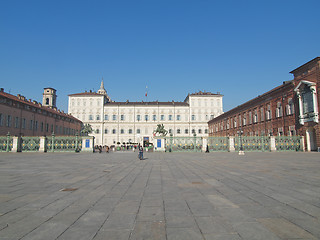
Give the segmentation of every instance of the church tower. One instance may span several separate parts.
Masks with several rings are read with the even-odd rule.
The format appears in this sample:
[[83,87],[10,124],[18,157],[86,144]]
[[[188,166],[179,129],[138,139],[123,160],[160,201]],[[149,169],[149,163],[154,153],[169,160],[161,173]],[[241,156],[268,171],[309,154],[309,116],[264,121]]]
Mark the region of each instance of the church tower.
[[102,77],[102,79],[100,88],[97,92],[98,94],[107,95],[107,93],[104,87],[104,82]]
[[97,93],[105,96],[105,103],[107,102],[111,102],[111,100],[109,96],[108,97],[107,92],[104,87],[104,84],[103,77],[101,83],[100,88],[97,92]]
[[44,88],[43,98],[42,105],[45,106],[52,108],[56,108],[56,97],[57,99],[56,90],[53,88]]

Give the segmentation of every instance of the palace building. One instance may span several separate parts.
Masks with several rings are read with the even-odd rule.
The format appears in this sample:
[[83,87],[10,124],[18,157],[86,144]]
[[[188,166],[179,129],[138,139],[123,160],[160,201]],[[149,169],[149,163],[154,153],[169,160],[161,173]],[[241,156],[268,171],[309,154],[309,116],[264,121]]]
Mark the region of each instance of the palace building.
[[52,88],[44,88],[43,99],[43,104],[39,103],[30,99],[27,99],[23,96],[19,94],[16,96],[5,92],[2,87],[0,90],[0,137],[10,133],[11,136],[41,136],[50,135],[54,132],[56,136],[65,135],[75,135],[80,133],[82,122],[74,117],[61,111],[56,108],[56,90]]
[[92,134],[95,138],[95,144],[100,145],[114,145],[118,143],[140,143],[145,145],[149,142],[153,142],[154,132],[158,124],[164,124],[165,129],[171,134],[176,137],[199,136],[208,136],[208,126],[207,122],[211,119],[223,113],[222,102],[223,97],[220,93],[200,92],[187,95],[186,99],[182,102],[170,101],[172,102],[161,102],[157,101],[149,102],[131,102],[128,100],[125,102],[118,102],[111,100],[106,91],[102,80],[100,88],[96,93],[91,91],[73,94],[69,94],[68,113],[81,120],[85,124],[90,124],[94,130]]
[[213,119],[208,122],[209,128],[209,136],[236,136],[241,132],[246,136],[256,136],[271,135],[275,136],[288,135],[297,135],[304,136],[306,149],[307,151],[317,150],[320,146],[319,106],[320,96],[318,93],[320,90],[320,56],[289,72],[294,75],[294,79],[290,81],[286,81],[281,85],[243,104],[236,107]]

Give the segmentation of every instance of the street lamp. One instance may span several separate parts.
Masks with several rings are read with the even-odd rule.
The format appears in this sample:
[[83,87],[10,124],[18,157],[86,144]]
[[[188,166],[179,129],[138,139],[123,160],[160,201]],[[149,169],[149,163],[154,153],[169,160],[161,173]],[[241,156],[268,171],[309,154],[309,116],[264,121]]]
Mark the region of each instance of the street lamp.
[[239,131],[237,131],[237,132],[239,136],[240,142],[240,146],[239,155],[244,155],[243,147],[242,142],[242,137],[243,131],[240,127]]

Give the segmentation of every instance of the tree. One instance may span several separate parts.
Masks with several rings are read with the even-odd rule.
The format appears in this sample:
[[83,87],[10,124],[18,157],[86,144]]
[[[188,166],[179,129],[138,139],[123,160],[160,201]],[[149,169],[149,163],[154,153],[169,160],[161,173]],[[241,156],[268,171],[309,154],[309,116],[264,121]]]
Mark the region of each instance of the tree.
[[90,124],[86,124],[84,125],[83,125],[81,130],[81,134],[86,136],[92,132],[93,131],[91,125]]

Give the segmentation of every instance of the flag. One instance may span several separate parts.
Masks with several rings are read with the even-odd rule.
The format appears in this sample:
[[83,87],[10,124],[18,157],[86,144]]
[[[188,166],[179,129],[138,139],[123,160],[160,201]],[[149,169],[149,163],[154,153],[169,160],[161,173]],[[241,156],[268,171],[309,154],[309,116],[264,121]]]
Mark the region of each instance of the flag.
[[148,87],[146,85],[146,91],[145,95],[147,98],[147,93]]

